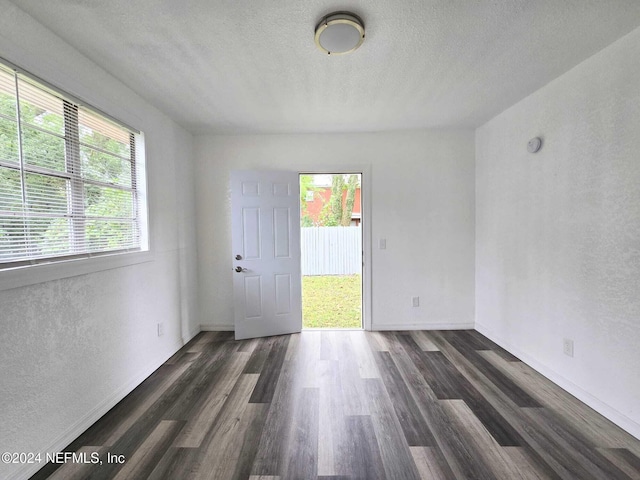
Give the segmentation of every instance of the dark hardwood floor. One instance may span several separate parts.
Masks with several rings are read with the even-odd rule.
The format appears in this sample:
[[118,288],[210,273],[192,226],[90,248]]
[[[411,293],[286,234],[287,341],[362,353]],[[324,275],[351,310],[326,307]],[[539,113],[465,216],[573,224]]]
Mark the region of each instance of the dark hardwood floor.
[[[385,332],[337,331],[311,331],[293,335],[234,342],[231,332],[201,333],[65,450],[100,453],[103,465],[72,464],[45,466],[33,479],[337,479],[602,479],[640,479],[640,442],[532,370],[526,365],[475,331]],[[123,455],[124,463],[106,463],[106,455]]]

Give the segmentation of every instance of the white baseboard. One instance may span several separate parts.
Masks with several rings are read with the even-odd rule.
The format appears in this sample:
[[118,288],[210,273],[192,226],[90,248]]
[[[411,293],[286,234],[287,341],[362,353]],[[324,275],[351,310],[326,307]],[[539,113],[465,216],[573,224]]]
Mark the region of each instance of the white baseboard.
[[510,344],[483,325],[476,323],[475,328],[476,330],[521,360],[542,375],[587,405],[636,438],[640,440],[640,424],[631,419],[613,407],[602,401],[575,384],[546,365],[541,363],[528,354]]
[[183,343],[184,346],[187,343],[202,331],[199,325],[189,331],[187,335],[187,337],[182,337]]
[[[163,355],[154,361],[147,364],[139,373],[134,376],[121,387],[73,424],[64,432],[47,446],[39,450],[44,455],[45,452],[51,453],[62,452],[72,442],[110,410],[126,396],[137,387],[166,361],[182,347],[181,342],[178,342],[170,349],[174,352],[167,356]],[[22,468],[18,469],[9,478],[15,480],[28,479],[44,466],[44,463],[40,464],[23,464]]]
[[[426,324],[422,323],[410,324],[379,324],[375,323],[372,327],[372,331],[389,331],[396,330],[400,331],[407,330],[453,330],[474,329],[475,323],[432,323]],[[200,331],[234,331],[235,329],[234,325],[228,324],[200,324]],[[326,329],[317,329],[321,331]],[[304,329],[307,330],[314,330],[312,329]]]
[[457,330],[474,329],[475,325],[474,323],[427,323],[405,324],[383,324],[375,323],[371,326],[373,331],[385,331],[396,330],[400,331],[407,330]]
[[201,324],[200,326],[200,330],[203,331],[235,331],[235,326],[232,324],[224,324],[220,325],[216,324]]

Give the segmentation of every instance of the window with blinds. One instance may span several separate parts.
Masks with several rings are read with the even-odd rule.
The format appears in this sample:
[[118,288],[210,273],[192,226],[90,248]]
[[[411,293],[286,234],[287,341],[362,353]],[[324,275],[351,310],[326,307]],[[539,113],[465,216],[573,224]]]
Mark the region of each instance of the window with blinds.
[[0,269],[68,257],[141,250],[142,231],[140,195],[137,187],[136,150],[139,134],[71,100],[66,96],[0,64]]

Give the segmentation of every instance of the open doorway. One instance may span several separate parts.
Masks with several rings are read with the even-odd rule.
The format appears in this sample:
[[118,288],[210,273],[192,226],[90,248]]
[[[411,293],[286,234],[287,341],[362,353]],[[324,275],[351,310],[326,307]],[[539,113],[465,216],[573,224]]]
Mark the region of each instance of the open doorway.
[[300,191],[302,298],[303,328],[363,329],[362,288],[362,173],[334,173],[330,174],[300,174]]

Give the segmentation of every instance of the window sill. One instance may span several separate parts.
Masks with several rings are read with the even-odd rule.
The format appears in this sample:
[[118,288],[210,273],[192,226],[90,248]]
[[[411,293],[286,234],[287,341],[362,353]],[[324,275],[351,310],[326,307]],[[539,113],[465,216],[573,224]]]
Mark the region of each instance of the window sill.
[[8,290],[55,280],[88,274],[153,261],[153,255],[149,250],[140,252],[120,253],[116,254],[57,261],[35,265],[23,266],[4,270],[0,270],[0,291]]

